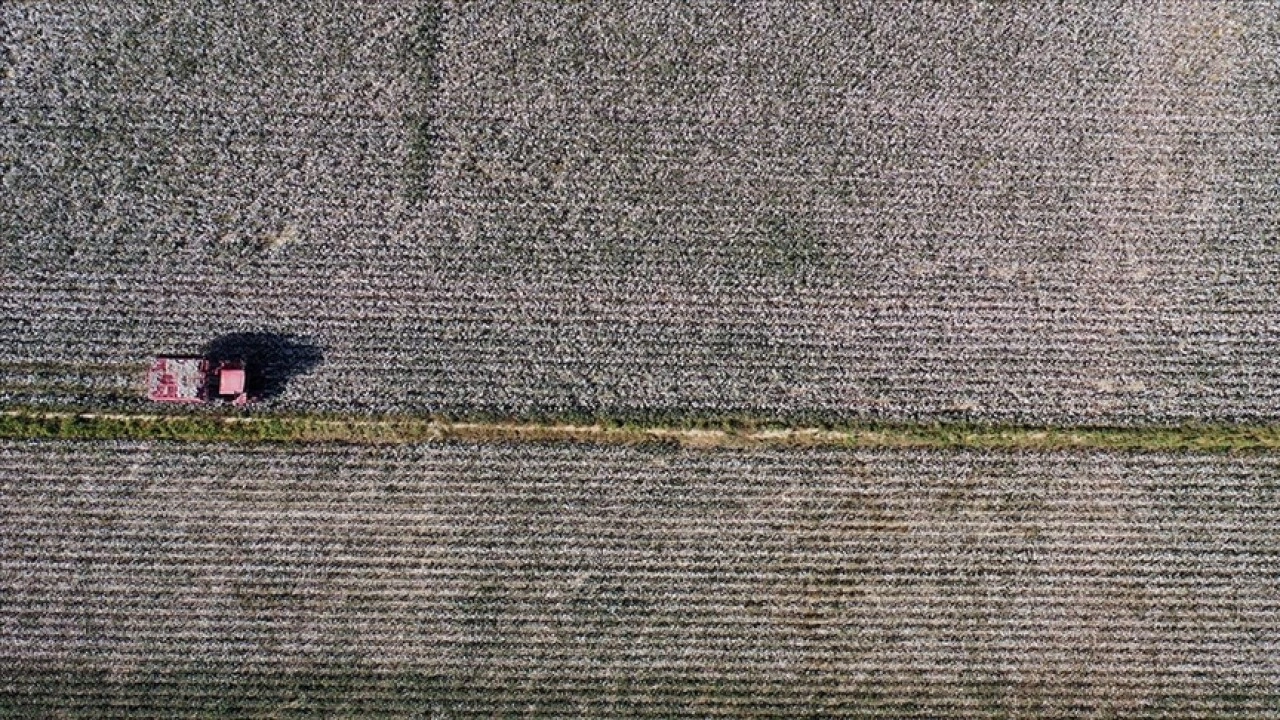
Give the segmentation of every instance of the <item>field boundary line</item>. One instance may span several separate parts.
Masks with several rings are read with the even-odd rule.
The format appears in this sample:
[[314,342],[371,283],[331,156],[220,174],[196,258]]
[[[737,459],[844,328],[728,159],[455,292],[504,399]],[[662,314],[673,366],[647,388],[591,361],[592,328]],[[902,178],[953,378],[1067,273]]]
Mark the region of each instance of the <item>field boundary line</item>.
[[1032,427],[944,424],[851,425],[843,427],[689,427],[672,425],[556,422],[454,420],[426,417],[371,418],[354,416],[173,414],[0,409],[0,439],[119,440],[156,440],[237,443],[320,443],[376,445],[455,441],[503,444],[536,442],[611,445],[665,445],[696,449],[782,448],[789,449],[822,448],[976,450],[1039,452],[1083,450],[1122,452],[1280,453],[1280,425],[1204,425],[1132,427]]

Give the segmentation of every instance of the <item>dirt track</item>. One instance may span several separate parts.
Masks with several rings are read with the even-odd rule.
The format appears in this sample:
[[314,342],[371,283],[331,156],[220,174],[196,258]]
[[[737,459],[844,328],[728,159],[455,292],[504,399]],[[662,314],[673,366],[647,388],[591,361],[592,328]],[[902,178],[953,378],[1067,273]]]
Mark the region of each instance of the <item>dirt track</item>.
[[603,446],[654,445],[711,451],[738,449],[804,450],[826,448],[881,450],[898,449],[1048,453],[1067,451],[1118,454],[1147,453],[1188,454],[1280,454],[1280,425],[1236,425],[1135,428],[1078,427],[1036,427],[930,424],[876,425],[821,427],[712,423],[691,426],[561,422],[467,421],[418,417],[381,418],[256,414],[227,416],[201,413],[157,414],[93,412],[52,412],[27,409],[0,412],[8,421],[0,430],[0,437],[12,440],[156,440],[197,442],[359,445],[410,445],[457,441],[498,445],[537,444],[585,444]]

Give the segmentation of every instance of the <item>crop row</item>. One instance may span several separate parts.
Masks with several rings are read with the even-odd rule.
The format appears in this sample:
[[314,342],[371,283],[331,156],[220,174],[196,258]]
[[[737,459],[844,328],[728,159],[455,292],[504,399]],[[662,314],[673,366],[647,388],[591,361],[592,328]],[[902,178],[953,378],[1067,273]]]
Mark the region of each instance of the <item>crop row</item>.
[[[1278,595],[1275,458],[894,452],[686,452],[662,449],[473,445],[289,449],[143,443],[11,443],[0,444],[1,654],[9,699],[52,714],[75,714],[111,692],[116,703],[154,702],[163,714],[220,702],[303,711],[361,701],[382,709],[436,701],[453,714],[491,714],[515,698],[545,712],[566,701],[605,715],[627,708],[669,715],[798,712],[825,705],[898,715],[912,701],[931,714],[1131,715],[1169,704],[1181,712],[1228,715],[1275,707]],[[288,685],[293,675],[329,678],[308,690]],[[226,697],[225,689],[262,682],[258,695]]]

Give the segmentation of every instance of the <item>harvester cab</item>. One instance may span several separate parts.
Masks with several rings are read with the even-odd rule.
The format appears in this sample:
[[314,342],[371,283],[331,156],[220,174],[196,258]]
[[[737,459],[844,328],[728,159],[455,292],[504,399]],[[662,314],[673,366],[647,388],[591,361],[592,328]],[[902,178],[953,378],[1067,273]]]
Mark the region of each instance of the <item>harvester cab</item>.
[[148,374],[147,387],[148,398],[156,402],[194,404],[208,404],[219,401],[224,401],[236,406],[242,406],[251,402],[246,390],[246,371],[243,363],[224,361],[214,363],[202,357],[188,356],[162,356],[155,358]]

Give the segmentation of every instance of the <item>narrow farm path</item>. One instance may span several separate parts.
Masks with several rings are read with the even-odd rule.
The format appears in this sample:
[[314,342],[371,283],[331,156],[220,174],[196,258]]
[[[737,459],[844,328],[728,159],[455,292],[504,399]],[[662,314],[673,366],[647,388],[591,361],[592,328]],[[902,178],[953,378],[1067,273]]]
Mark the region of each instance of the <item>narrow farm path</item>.
[[1046,452],[1068,450],[1127,452],[1236,452],[1271,453],[1280,451],[1280,425],[1205,425],[1173,427],[1030,427],[944,424],[852,425],[840,427],[723,426],[692,427],[626,424],[589,424],[507,421],[461,421],[424,417],[373,418],[308,415],[232,415],[49,411],[9,409],[0,412],[0,439],[141,439],[243,443],[261,442],[365,444],[376,445],[453,441],[499,443],[567,443],[613,445],[665,444],[687,448],[710,450],[740,448],[878,448],[965,449]]

